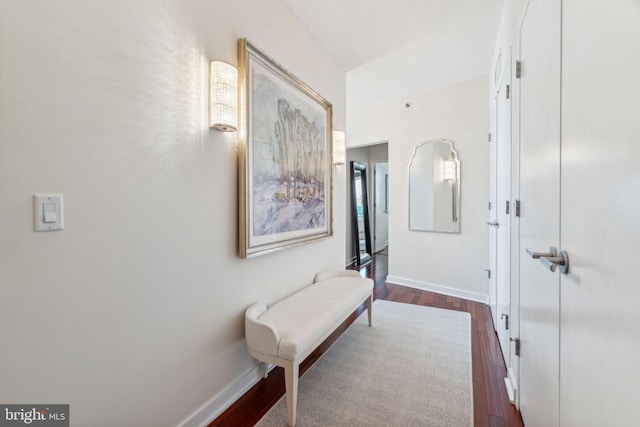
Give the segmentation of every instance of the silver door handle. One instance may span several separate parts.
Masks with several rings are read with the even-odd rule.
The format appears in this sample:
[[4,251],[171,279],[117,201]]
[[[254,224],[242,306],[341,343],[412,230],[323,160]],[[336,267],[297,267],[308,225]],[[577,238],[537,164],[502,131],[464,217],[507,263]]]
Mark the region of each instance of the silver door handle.
[[487,225],[492,226],[497,228],[498,226],[499,228],[499,223],[496,221],[492,222],[487,222]]
[[528,248],[526,248],[526,252],[534,259],[539,259],[542,257],[556,257],[557,255],[557,249],[554,247],[550,247],[548,253],[539,252],[535,252],[532,250]]
[[569,261],[568,254],[563,250],[557,256],[549,257],[544,256],[539,259],[551,272],[555,272],[557,267],[559,267],[561,273],[565,274],[569,274]]

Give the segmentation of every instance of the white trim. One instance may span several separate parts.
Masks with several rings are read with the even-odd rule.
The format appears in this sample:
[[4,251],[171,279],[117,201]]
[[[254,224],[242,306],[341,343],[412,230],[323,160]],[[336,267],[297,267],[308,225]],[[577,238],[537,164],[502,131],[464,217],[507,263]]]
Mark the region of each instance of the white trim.
[[[178,427],[205,427],[213,421],[234,403],[252,387],[262,379],[262,373],[261,364],[257,364],[238,379],[208,401],[178,425]],[[268,370],[274,369],[274,365],[269,365]]]
[[376,145],[388,144],[388,140],[377,141],[375,142],[370,142],[357,145],[348,145],[348,143],[350,139],[348,135],[347,134],[346,142],[347,140],[347,145],[346,150],[373,146]]
[[482,303],[484,304],[488,304],[488,295],[469,291],[462,290],[441,285],[434,284],[407,279],[389,275],[387,278],[387,282],[401,285],[417,289],[424,290],[455,297]]
[[515,405],[517,407],[516,397],[517,391],[517,383],[514,376],[512,369],[508,367],[507,372],[507,376],[504,380],[508,395],[510,403]]

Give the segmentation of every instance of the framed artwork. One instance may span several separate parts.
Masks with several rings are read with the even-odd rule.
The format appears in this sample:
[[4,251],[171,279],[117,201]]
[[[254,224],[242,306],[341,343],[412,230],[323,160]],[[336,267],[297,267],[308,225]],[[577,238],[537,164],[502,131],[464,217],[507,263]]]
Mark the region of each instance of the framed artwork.
[[241,257],[247,258],[332,236],[332,105],[310,88],[280,66],[245,39],[239,39],[239,46],[239,211],[239,251]]

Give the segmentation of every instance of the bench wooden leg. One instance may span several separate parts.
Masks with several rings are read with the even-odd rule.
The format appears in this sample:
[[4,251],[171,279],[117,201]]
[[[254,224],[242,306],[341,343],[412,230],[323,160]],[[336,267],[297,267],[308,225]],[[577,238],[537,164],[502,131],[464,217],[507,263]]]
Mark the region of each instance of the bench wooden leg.
[[293,427],[296,420],[296,414],[297,398],[298,386],[299,366],[297,362],[287,362],[284,368],[285,370],[285,386],[287,399],[288,419],[289,425]]
[[373,295],[370,295],[368,299],[367,300],[367,306],[368,320],[368,324],[370,328],[372,325],[372,309],[373,299]]

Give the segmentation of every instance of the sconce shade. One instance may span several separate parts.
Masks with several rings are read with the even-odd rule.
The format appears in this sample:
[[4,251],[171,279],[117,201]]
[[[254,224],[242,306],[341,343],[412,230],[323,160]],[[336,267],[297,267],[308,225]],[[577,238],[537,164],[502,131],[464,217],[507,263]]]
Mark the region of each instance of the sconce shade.
[[333,164],[336,165],[344,164],[346,159],[346,140],[344,131],[333,131]]
[[238,123],[237,111],[238,99],[237,93],[238,77],[237,69],[233,65],[220,61],[211,61],[210,66],[210,96],[209,127],[214,129],[228,132],[237,131]]
[[446,160],[442,163],[444,163],[443,174],[443,180],[448,181],[454,180],[456,177],[456,165],[454,161],[452,160]]

